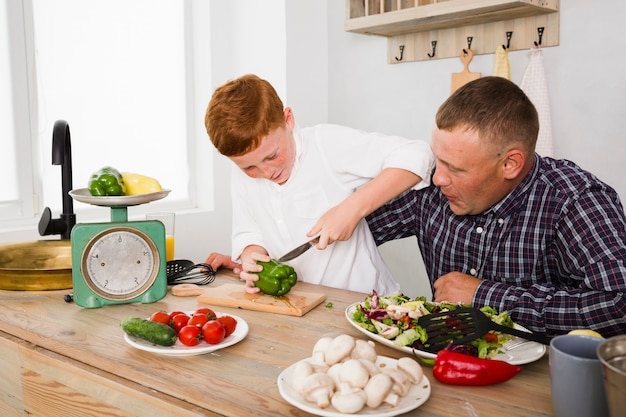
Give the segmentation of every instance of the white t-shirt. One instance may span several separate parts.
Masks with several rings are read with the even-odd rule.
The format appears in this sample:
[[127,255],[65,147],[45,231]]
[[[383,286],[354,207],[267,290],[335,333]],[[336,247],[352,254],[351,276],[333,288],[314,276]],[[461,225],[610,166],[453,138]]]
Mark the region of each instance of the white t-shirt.
[[[251,178],[234,165],[231,182],[233,213],[232,259],[237,260],[244,248],[252,244],[264,247],[272,258],[277,258],[308,240],[306,234],[324,213],[341,202],[357,189],[375,177],[385,168],[403,168],[420,176],[423,180],[412,188],[417,189],[428,187],[434,160],[429,145],[425,142],[367,132],[336,125],[319,125],[310,128],[294,129],[296,157],[291,177],[282,185],[260,178]],[[399,291],[399,285],[393,279],[376,246],[366,221],[362,218],[349,241],[336,241],[323,250],[311,249],[297,258],[286,263],[295,268],[299,280],[306,282],[367,293],[374,289],[381,294],[389,294]]]

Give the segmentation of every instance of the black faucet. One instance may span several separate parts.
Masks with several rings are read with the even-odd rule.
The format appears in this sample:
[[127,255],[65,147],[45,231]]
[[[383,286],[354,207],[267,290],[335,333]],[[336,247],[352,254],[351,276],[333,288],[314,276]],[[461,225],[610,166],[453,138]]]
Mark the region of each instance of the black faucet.
[[52,165],[61,165],[62,169],[62,213],[59,219],[52,219],[52,214],[49,207],[45,207],[39,222],[38,229],[40,236],[60,234],[62,239],[69,239],[71,231],[76,223],[76,216],[73,211],[73,200],[69,193],[72,188],[72,172],[70,132],[68,123],[63,120],[59,120],[54,123],[52,143]]

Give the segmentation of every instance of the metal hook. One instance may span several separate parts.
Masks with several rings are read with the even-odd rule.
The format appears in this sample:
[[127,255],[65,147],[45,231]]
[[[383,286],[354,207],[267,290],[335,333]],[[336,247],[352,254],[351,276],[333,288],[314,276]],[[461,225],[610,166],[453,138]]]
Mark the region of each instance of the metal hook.
[[[473,36],[468,36],[467,39],[467,45],[468,43],[467,49],[471,49],[471,44],[473,40]],[[464,54],[468,54],[467,53],[466,49],[463,49]]]
[[433,41],[431,41],[432,50],[432,54],[430,53],[426,54],[429,56],[427,57],[433,58],[435,55],[435,51],[437,43],[437,41],[435,40]]
[[506,46],[502,45],[504,49],[509,49],[510,47],[510,43],[512,36],[513,32],[511,31],[507,31],[506,34],[507,42]]
[[395,56],[396,61],[401,61],[403,58],[404,45],[400,45],[399,47],[400,53],[400,58],[396,57]]
[[544,31],[544,27],[539,27],[538,29],[537,27],[538,35],[538,44],[535,40],[534,44],[536,47],[540,46],[542,42],[542,38]]

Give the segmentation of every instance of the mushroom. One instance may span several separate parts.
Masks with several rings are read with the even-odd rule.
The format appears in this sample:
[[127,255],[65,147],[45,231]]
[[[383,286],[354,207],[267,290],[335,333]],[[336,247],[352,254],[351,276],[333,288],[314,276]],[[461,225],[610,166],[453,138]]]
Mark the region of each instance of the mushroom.
[[308,376],[314,373],[313,367],[309,361],[304,360],[297,363],[294,368],[291,379],[292,379],[292,385],[295,391],[302,395],[305,387],[304,382]]
[[391,377],[393,384],[392,391],[401,397],[406,395],[410,387],[410,383],[409,376],[405,373],[397,369],[391,368],[386,368],[383,372]]
[[340,366],[341,368],[342,363],[338,363],[333,365],[327,370],[326,374],[332,378],[337,388],[340,384],[339,373]]
[[383,401],[394,407],[397,406],[399,399],[398,395],[392,392],[393,382],[390,376],[384,373],[380,373],[371,377],[364,389],[364,391],[367,397],[366,405],[371,408],[377,408]]
[[311,364],[316,372],[326,372],[328,369],[328,364],[326,363],[325,356],[330,343],[334,338],[327,336],[319,339],[313,347]]
[[366,405],[367,397],[363,389],[352,387],[348,382],[342,382],[337,392],[333,395],[331,400],[332,404],[337,411],[346,414],[353,414],[358,412]]
[[335,386],[332,378],[325,373],[313,373],[305,378],[303,382],[303,395],[306,400],[316,403],[318,407],[324,409],[330,404],[330,399],[333,395]]
[[342,383],[349,383],[354,388],[364,388],[369,379],[369,373],[367,369],[359,359],[349,359],[342,363],[339,369],[339,381]]
[[397,368],[407,374],[411,383],[416,384],[422,380],[423,376],[423,371],[421,366],[413,359],[409,357],[403,357],[397,360]]
[[366,341],[361,339],[357,339],[355,343],[355,347],[353,349],[351,353],[351,357],[355,359],[367,359],[372,362],[376,362],[377,355],[374,347],[374,343],[371,341]]
[[342,334],[337,336],[330,341],[325,353],[325,360],[328,365],[331,366],[336,363],[340,362],[344,359],[349,356],[352,350],[355,346],[355,339],[351,336],[346,334]]
[[399,333],[399,328],[396,326],[390,326],[383,323],[377,320],[371,320],[377,331],[379,335],[387,339],[392,339],[396,337]]
[[361,359],[358,359],[365,367],[367,369],[370,376],[371,377],[381,372],[379,367],[372,361],[367,359],[359,358]]

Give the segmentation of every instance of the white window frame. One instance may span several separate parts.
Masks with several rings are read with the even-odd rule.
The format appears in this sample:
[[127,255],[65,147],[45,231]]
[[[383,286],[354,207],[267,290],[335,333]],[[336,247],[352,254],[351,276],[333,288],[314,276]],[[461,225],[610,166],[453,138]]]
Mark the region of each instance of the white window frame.
[[[14,77],[15,114],[17,144],[19,188],[20,196],[19,201],[9,207],[0,206],[0,242],[10,242],[38,238],[37,225],[44,205],[38,196],[42,195],[41,172],[43,164],[52,164],[50,159],[39,161],[40,147],[44,147],[43,155],[51,153],[51,139],[41,144],[36,136],[39,129],[36,112],[37,102],[35,87],[33,10],[31,0],[8,0],[9,20],[19,27],[12,30],[18,37],[11,40],[13,49],[23,45],[25,52],[23,56],[19,55],[11,62]],[[133,209],[128,216],[138,218],[155,209],[189,213],[212,210],[214,206],[213,161],[213,152],[205,131],[201,128],[203,113],[208,98],[196,96],[196,90],[210,91],[209,56],[208,50],[209,40],[208,16],[209,6],[198,0],[184,2],[186,37],[185,57],[186,63],[187,140],[189,177],[188,188],[189,199],[182,201],[170,201],[166,199]],[[106,221],[108,215],[97,208],[74,203],[74,211],[79,222],[87,220]],[[60,207],[51,207],[54,218],[58,217],[61,211]],[[76,189],[77,178],[73,178]],[[201,52],[201,57],[193,56]],[[59,179],[61,174],[59,166]]]

